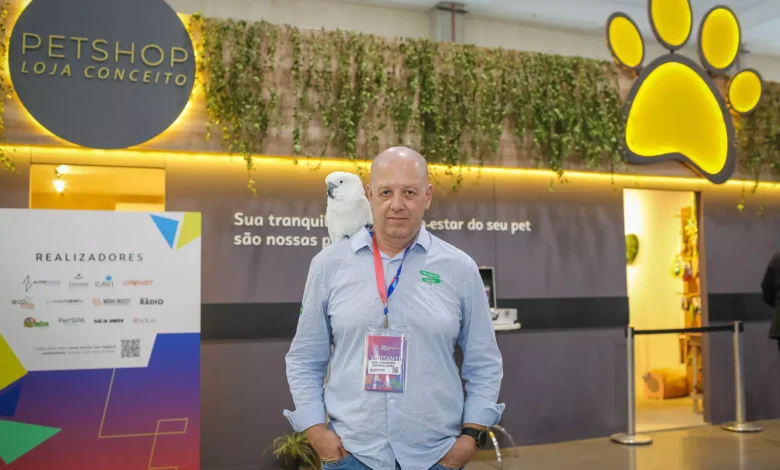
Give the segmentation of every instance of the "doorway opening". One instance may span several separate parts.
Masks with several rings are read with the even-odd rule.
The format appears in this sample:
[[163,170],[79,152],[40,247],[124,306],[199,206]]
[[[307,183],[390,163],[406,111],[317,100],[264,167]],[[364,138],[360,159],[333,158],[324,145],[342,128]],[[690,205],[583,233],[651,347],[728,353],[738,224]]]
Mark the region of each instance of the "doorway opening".
[[165,208],[165,169],[79,165],[32,164],[30,168],[30,209],[91,210],[163,212]]
[[[627,258],[627,287],[629,302],[630,324],[635,330],[701,327],[701,285],[699,273],[699,248],[697,199],[695,192],[655,190],[624,189],[624,211]],[[686,428],[705,425],[703,414],[703,384],[701,346],[701,334],[671,334],[635,336],[636,431],[641,432]]]

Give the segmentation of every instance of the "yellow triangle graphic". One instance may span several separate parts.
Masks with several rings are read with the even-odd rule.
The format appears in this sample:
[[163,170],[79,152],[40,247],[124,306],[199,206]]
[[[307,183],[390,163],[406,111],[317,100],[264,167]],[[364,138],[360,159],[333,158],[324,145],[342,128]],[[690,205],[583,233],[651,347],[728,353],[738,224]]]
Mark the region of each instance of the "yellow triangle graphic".
[[177,244],[177,249],[180,249],[201,236],[201,213],[187,212],[184,216]]
[[4,336],[0,335],[0,363],[3,367],[0,367],[0,391],[26,375],[27,372],[10,347],[3,337]]

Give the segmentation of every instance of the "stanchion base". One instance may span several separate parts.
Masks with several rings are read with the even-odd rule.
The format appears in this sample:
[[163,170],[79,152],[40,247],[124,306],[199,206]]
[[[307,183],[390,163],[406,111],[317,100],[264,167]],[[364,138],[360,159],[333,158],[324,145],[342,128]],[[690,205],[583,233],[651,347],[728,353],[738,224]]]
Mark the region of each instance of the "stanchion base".
[[722,429],[733,432],[748,433],[762,432],[762,427],[752,423],[744,423],[731,422],[721,425]]
[[647,435],[632,435],[624,433],[620,433],[618,434],[613,434],[610,438],[612,441],[620,444],[631,445],[647,445],[652,443],[653,441],[652,437]]

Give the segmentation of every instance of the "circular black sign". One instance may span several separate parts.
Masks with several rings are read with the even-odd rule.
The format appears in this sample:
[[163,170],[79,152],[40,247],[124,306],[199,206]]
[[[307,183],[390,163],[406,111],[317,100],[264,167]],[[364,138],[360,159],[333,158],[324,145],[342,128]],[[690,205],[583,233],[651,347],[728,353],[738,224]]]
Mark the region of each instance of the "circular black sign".
[[25,9],[14,26],[10,42],[9,67],[14,89],[28,112],[42,125],[60,138],[84,147],[107,149],[125,148],[143,143],[165,131],[179,116],[188,102],[195,77],[195,63],[192,42],[181,20],[164,0],[33,0]]

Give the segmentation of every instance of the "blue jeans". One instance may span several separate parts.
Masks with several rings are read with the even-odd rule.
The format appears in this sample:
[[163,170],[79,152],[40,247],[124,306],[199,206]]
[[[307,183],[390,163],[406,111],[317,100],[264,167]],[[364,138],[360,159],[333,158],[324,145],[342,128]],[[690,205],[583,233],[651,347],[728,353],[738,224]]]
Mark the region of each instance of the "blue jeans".
[[[361,462],[351,454],[348,454],[347,456],[336,462],[324,462],[323,465],[324,470],[372,470]],[[450,469],[437,463],[429,470],[456,470],[454,469]],[[400,470],[400,466],[396,463],[396,469]]]

